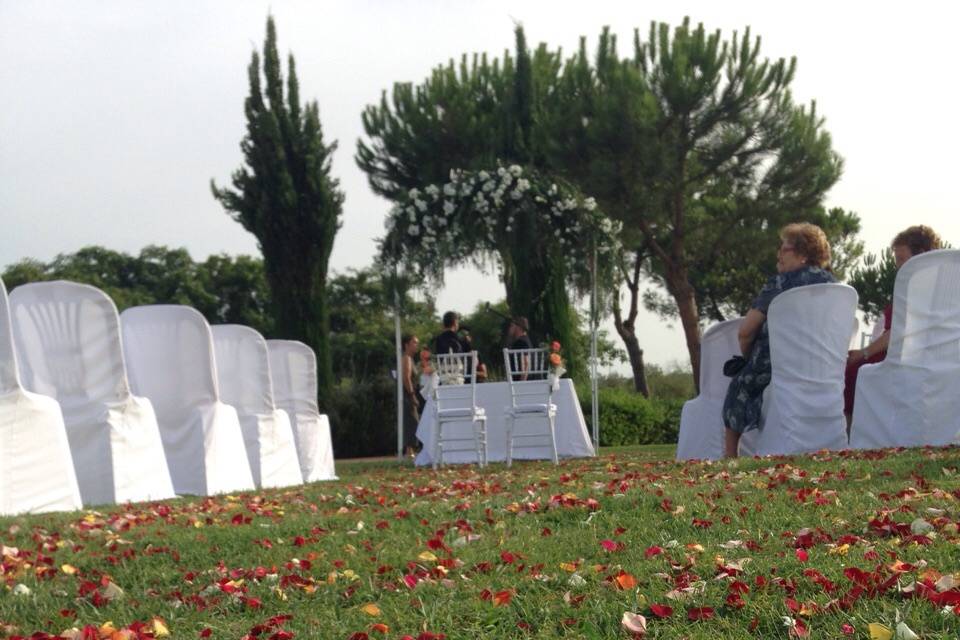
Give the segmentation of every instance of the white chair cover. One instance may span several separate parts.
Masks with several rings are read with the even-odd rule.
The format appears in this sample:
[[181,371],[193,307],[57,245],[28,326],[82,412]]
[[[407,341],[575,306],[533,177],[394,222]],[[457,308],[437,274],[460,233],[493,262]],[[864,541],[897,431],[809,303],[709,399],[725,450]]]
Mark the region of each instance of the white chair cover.
[[875,448],[901,446],[943,445],[960,442],[960,250],[938,250],[912,257],[900,269],[895,280],[893,316],[890,341],[885,361],[862,367],[858,374],[850,443],[852,448]]
[[0,279],[0,515],[5,516],[28,512],[33,513],[81,509],[82,503],[60,406],[51,398],[28,392],[22,388],[18,372],[6,288]]
[[789,455],[826,449],[837,450],[847,447],[846,423],[843,413],[844,372],[851,331],[858,298],[855,289],[843,284],[817,284],[799,287],[781,293],[771,303],[768,316],[772,370],[771,382],[764,394],[761,428],[744,434],[740,439],[739,455]]
[[267,340],[275,404],[287,412],[291,420],[303,481],[308,482],[337,479],[328,417],[319,413],[317,402],[317,371],[316,358],[312,348],[302,342],[289,340]]
[[209,326],[201,314],[193,308],[177,305],[152,305],[129,308],[122,313],[123,343],[133,390],[150,398],[155,409],[174,487],[178,494],[207,495],[253,489],[254,483],[236,410],[220,400],[216,377],[212,338]]
[[676,456],[677,459],[718,459],[724,456],[724,429],[722,409],[730,379],[723,374],[723,364],[734,355],[741,355],[737,335],[742,318],[738,318],[718,323],[710,327],[701,339],[700,393],[697,397],[683,404]]
[[211,327],[214,343],[218,384],[222,399],[237,410],[255,483],[262,488],[293,486],[303,482],[289,416],[286,412],[275,406],[267,344],[263,337],[251,328],[239,325],[216,325]]
[[81,495],[85,505],[164,499],[175,497],[153,408],[148,400],[131,394],[122,351],[119,322],[115,305],[105,293],[92,286],[71,282],[57,281],[26,284],[15,289],[10,296],[11,313],[19,367],[25,389],[55,398],[61,407]]

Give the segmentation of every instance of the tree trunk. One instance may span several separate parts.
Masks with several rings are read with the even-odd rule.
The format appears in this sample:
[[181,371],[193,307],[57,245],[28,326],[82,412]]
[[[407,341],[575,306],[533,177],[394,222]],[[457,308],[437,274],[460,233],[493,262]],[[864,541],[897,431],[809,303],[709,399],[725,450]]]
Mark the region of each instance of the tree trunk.
[[584,361],[577,352],[574,339],[576,324],[576,319],[566,288],[566,272],[562,258],[556,248],[530,240],[537,237],[533,215],[527,212],[517,212],[517,232],[504,242],[505,248],[501,250],[502,276],[505,287],[507,304],[512,314],[526,317],[530,327],[530,337],[534,345],[549,340],[559,341],[563,345],[565,365],[571,377],[582,375]]
[[275,315],[275,332],[278,337],[302,341],[315,351],[317,364],[318,402],[322,411],[326,407],[333,381],[332,362],[329,344],[329,308],[327,302],[326,275],[312,275],[313,270],[285,264],[279,271],[267,273]]
[[684,333],[691,364],[695,388],[699,394],[700,357],[700,331],[698,306],[693,287],[689,284],[688,280],[683,273],[668,274],[667,280],[668,288],[676,303]]
[[639,298],[639,279],[642,257],[639,252],[635,254],[632,280],[628,275],[625,279],[630,296],[629,312],[626,319],[623,318],[619,302],[619,295],[614,296],[613,310],[615,327],[618,334],[624,342],[630,362],[634,380],[635,390],[645,397],[649,398],[649,391],[645,374],[645,365],[643,355],[643,351],[640,347],[635,331],[635,322],[638,314]]
[[635,391],[649,399],[649,391],[645,374],[644,353],[640,346],[633,327],[628,327],[615,319],[616,328],[625,345],[630,362],[634,381]]

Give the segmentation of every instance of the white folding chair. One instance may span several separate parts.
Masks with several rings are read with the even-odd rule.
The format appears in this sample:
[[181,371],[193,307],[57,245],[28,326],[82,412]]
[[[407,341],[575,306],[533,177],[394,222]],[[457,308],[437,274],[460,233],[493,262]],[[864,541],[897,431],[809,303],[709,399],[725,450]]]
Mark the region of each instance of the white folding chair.
[[154,409],[149,400],[131,393],[121,344],[120,325],[115,304],[103,291],[89,285],[64,281],[25,284],[15,289],[10,298],[13,331],[24,386],[32,391],[53,397],[61,406],[82,499],[88,505],[173,498],[174,492]]
[[694,459],[721,459],[724,452],[724,429],[722,409],[730,379],[723,374],[723,365],[726,360],[741,353],[737,336],[742,317],[714,324],[705,333],[701,341],[701,360],[699,393],[697,397],[684,403],[682,410],[676,455],[677,460]]
[[937,250],[911,257],[899,270],[895,279],[893,313],[888,350],[884,361],[862,367],[858,375],[849,446],[857,449],[889,447],[960,444],[960,250]]
[[121,314],[124,348],[133,389],[151,400],[155,409],[175,490],[179,494],[206,495],[255,489],[236,409],[221,401],[217,378],[211,329],[203,316],[194,308],[178,305],[150,305],[129,308]]
[[4,284],[0,279],[0,515],[7,516],[28,512],[33,513],[81,509],[82,503],[64,422],[59,404],[52,398],[27,391],[21,385],[14,346],[7,295]]
[[304,482],[310,482],[337,479],[334,461],[334,456],[328,416],[319,412],[316,356],[312,348],[302,342],[289,340],[267,340],[276,405],[287,412],[291,419],[298,456]]
[[804,286],[785,291],[775,298],[769,308],[768,317],[772,370],[771,381],[764,394],[760,429],[744,433],[739,444],[739,455],[790,455],[827,449],[839,450],[847,447],[846,423],[843,413],[844,371],[858,296],[854,289],[846,285],[830,283]]
[[[554,385],[550,377],[548,355],[546,349],[503,349],[505,368],[511,394],[511,405],[506,408],[507,466],[511,467],[514,448],[531,448],[543,446],[544,439],[549,439],[554,465],[559,464],[556,441],[556,433],[555,422],[557,407],[552,401]],[[529,429],[522,433],[516,432],[516,420],[545,421],[547,430]],[[518,439],[523,443],[516,443]]]
[[[478,362],[477,351],[472,351],[467,353],[438,354],[435,358],[439,384],[434,389],[435,426],[432,445],[434,470],[443,462],[444,452],[475,451],[478,465],[485,468],[487,462],[486,410],[476,404],[476,371]],[[469,424],[472,432],[465,436],[461,430],[454,427]],[[472,441],[472,448],[449,448],[448,444],[460,445]],[[448,433],[444,433],[444,427],[448,428]]]
[[222,399],[237,410],[255,483],[259,488],[277,488],[301,484],[303,480],[296,449],[290,418],[286,412],[275,405],[267,343],[263,337],[252,328],[240,325],[212,325],[218,384]]

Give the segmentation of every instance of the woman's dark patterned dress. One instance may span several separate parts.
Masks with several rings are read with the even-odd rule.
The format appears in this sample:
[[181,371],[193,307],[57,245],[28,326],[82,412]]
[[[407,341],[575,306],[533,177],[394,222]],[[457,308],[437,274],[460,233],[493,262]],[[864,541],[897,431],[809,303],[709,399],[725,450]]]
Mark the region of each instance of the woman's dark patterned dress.
[[[736,432],[741,433],[759,428],[760,424],[763,392],[770,382],[771,376],[770,344],[767,322],[765,318],[755,340],[745,366],[730,382],[723,407],[723,418],[725,426]],[[782,292],[800,286],[837,282],[831,273],[818,267],[806,266],[796,270],[775,275],[769,279],[751,306],[766,315],[773,299]]]

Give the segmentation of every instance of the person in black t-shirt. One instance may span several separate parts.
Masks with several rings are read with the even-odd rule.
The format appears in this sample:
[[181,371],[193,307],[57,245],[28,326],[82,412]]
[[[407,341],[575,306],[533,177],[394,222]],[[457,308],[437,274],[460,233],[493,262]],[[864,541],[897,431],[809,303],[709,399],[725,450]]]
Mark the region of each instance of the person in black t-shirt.
[[458,334],[459,328],[459,317],[457,313],[452,311],[448,311],[443,316],[443,324],[444,330],[435,337],[436,354],[441,355],[445,355],[449,353],[460,353],[464,351],[464,346]]
[[[527,318],[520,316],[516,316],[512,318],[508,329],[507,340],[510,349],[532,349],[533,345],[528,335],[529,326]],[[526,372],[529,368],[529,361],[528,357],[524,357],[521,363],[514,360],[513,369],[518,372],[522,372],[519,379],[526,380],[527,376]]]
[[[452,353],[468,353],[474,349],[469,333],[465,328],[461,328],[459,322],[459,315],[453,311],[449,311],[444,314],[442,319],[444,330],[436,336],[434,341],[437,355]],[[482,381],[486,379],[486,367],[478,358],[477,380]]]

